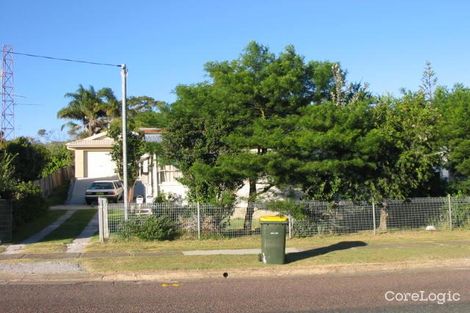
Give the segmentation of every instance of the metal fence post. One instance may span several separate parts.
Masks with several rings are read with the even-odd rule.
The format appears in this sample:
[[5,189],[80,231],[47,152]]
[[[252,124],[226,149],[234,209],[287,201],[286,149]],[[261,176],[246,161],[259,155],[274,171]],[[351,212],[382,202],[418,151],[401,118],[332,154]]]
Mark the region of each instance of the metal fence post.
[[372,200],[372,209],[373,225],[373,234],[376,235],[376,217],[375,206],[375,202],[376,201]]
[[106,198],[103,198],[103,203],[102,201],[103,210],[102,208],[103,214],[102,212],[103,218],[103,236],[105,240],[108,240],[110,235],[108,221],[108,202]]
[[104,199],[102,198],[98,198],[98,216],[99,234],[99,239],[102,244],[104,241],[104,230],[103,219],[104,221],[103,211],[104,207],[103,202]]
[[448,195],[448,204],[449,220],[449,225],[451,231],[453,228],[452,214],[451,197],[449,193]]
[[288,238],[291,239],[292,239],[292,226],[293,222],[292,217],[289,213],[288,218]]
[[198,201],[197,203],[197,226],[198,240],[202,239],[201,238],[201,222],[200,205]]

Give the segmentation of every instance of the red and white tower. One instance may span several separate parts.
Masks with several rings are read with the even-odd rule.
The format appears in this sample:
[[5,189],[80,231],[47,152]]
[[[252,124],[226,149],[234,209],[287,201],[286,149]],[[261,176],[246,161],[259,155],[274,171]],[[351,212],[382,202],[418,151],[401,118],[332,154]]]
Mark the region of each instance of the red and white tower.
[[1,118],[0,123],[0,140],[5,140],[12,139],[15,133],[14,126],[14,108],[15,104],[14,91],[14,73],[13,68],[14,64],[13,53],[13,48],[8,45],[3,45],[2,61],[1,82],[2,92],[1,90],[2,96]]

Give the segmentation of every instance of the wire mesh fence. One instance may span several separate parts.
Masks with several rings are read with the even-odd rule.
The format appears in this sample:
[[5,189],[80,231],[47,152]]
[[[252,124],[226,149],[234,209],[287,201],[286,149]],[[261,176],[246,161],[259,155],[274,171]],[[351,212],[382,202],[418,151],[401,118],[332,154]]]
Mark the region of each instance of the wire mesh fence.
[[[289,216],[288,232],[291,237],[300,237],[329,234],[344,234],[364,231],[375,232],[388,232],[398,230],[426,229],[431,230],[446,230],[458,228],[470,229],[470,197],[455,198],[444,197],[440,198],[416,198],[404,200],[388,200],[378,203],[357,202],[349,201],[330,202],[314,201],[296,203],[296,210],[277,209],[271,205],[264,203],[257,203],[253,219],[246,219],[242,208],[221,207],[208,204],[177,204],[167,203],[145,204],[128,204],[128,221],[143,220],[151,216],[160,217],[165,216],[170,218],[177,226],[180,233],[189,238],[231,237],[256,234],[260,232],[259,213],[268,214],[277,214],[282,213]],[[107,204],[107,216],[110,233],[119,233],[126,223],[123,203]]]
[[[243,221],[239,218],[234,218],[232,215],[234,209],[205,204],[191,204],[181,205],[169,203],[157,203],[155,204],[129,204],[128,209],[128,221],[143,220],[151,216],[161,217],[164,216],[169,217],[177,226],[182,234],[186,237],[195,237],[193,238],[224,236],[230,236],[251,234],[259,231],[259,223],[253,223],[253,227],[246,232],[243,227]],[[114,233],[121,231],[126,223],[123,204],[107,204],[109,232]],[[257,229],[254,228],[258,225]]]

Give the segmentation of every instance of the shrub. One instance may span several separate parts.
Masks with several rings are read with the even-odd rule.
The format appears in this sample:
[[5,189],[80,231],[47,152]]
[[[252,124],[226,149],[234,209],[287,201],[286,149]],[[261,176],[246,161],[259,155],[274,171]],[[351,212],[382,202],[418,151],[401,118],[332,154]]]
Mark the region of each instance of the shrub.
[[6,148],[6,152],[11,155],[16,155],[13,160],[14,172],[14,177],[20,181],[32,181],[40,178],[42,172],[48,161],[49,153],[43,145],[34,143],[30,138],[23,137],[19,137],[14,140],[7,142]]
[[151,216],[145,220],[140,229],[137,235],[140,239],[147,240],[172,240],[176,238],[178,234],[177,225],[172,219],[167,216],[163,216],[159,217]]
[[17,184],[14,192],[13,203],[13,215],[15,227],[28,222],[46,213],[48,208],[47,202],[42,196],[41,191],[39,186],[35,186],[33,182],[21,182]]
[[154,216],[143,218],[135,218],[126,222],[120,227],[119,232],[119,236],[124,239],[129,239],[134,236],[147,241],[153,240],[157,240],[161,241],[166,240],[172,240],[176,238],[179,234],[178,230],[177,225],[170,217],[166,216],[162,216],[158,217]]
[[118,235],[121,239],[125,240],[129,240],[133,237],[136,236],[140,229],[141,228],[142,220],[138,218],[134,217],[123,223],[119,225],[118,230]]
[[465,228],[470,228],[470,205],[462,203],[453,206],[453,219],[454,227]]

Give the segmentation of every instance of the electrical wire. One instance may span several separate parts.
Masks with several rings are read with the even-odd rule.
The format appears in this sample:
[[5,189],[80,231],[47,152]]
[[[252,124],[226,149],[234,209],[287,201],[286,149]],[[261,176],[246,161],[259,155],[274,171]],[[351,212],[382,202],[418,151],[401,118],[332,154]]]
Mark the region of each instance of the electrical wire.
[[19,55],[31,57],[40,58],[52,60],[62,61],[69,62],[86,64],[97,65],[105,66],[118,67],[122,67],[121,65],[106,63],[94,62],[82,60],[63,58],[62,58],[47,56],[32,54],[27,53],[15,52],[11,51],[13,52],[8,52],[17,55]]

